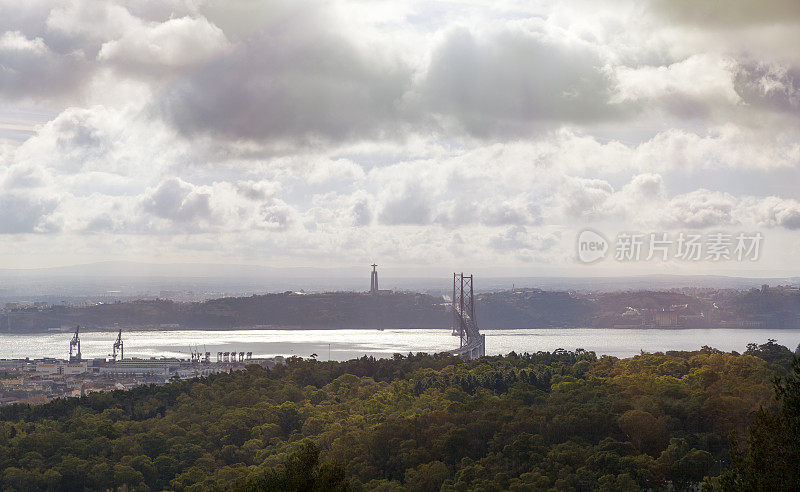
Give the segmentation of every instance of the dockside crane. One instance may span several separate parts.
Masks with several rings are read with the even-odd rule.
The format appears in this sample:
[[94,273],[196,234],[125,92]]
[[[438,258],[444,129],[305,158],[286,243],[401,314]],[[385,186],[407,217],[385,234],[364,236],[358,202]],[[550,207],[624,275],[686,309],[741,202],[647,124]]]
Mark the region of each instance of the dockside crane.
[[[69,357],[70,362],[80,362],[82,359],[80,346],[79,331],[79,324],[76,328],[74,335],[70,342],[70,359]],[[77,348],[76,355],[73,355],[73,350]]]
[[120,360],[124,360],[124,346],[123,341],[121,337],[121,330],[120,328],[117,339],[113,345],[113,349],[112,356],[114,361],[116,362],[117,356],[117,350],[119,349],[120,356]]

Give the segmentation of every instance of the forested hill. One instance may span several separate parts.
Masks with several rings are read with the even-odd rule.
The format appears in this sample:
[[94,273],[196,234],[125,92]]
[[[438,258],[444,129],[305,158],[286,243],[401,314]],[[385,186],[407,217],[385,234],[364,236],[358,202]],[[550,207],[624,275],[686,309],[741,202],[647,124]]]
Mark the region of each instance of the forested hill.
[[[13,314],[12,331],[41,331],[52,327],[80,325],[89,328],[101,328],[170,325],[192,328],[230,328],[262,326],[319,328],[441,328],[449,326],[449,317],[444,299],[416,293],[386,293],[376,296],[350,292],[313,294],[287,293],[222,298],[200,302],[184,303],[167,300],[149,300],[100,304],[82,307],[55,306],[49,309]],[[0,326],[7,327],[8,319],[0,319]]]
[[[442,298],[419,293],[387,292],[374,296],[362,293],[344,292],[309,294],[286,292],[287,293],[224,298],[200,302],[184,303],[167,300],[149,300],[100,304],[82,307],[53,306],[47,309],[32,309],[15,312],[9,317],[0,317],[0,330],[7,331],[10,320],[13,332],[35,332],[63,326],[80,325],[89,329],[102,328],[173,325],[190,328],[213,328],[218,329],[261,326],[317,328],[428,328],[446,329],[450,325],[449,303]],[[592,302],[564,292],[545,292],[536,290],[534,294],[519,298],[504,293],[481,295],[476,301],[479,319],[485,328],[541,328],[555,326],[585,325],[594,309]]]
[[[18,308],[0,317],[0,332],[33,332],[78,325],[91,329],[137,328],[145,326],[219,329],[261,327],[344,328],[428,328],[445,329],[449,326],[448,301],[440,297],[410,292],[383,292],[379,295],[351,292],[340,292],[312,294],[285,292],[286,293],[222,298],[201,302],[185,303],[166,300],[145,300],[99,304],[80,307],[63,306]],[[716,291],[701,298],[673,291],[635,291],[586,294],[535,289],[511,290],[477,294],[476,299],[476,317],[483,330],[502,329],[565,327],[611,327],[619,325],[641,325],[646,322],[642,313],[678,307],[684,325],[713,328],[723,322],[728,325],[752,321],[769,328],[800,328],[800,293],[794,290],[777,289],[744,291]]]
[[[384,360],[365,358],[341,363],[294,359],[269,371],[252,365],[247,370],[200,379],[55,401],[44,405],[0,407],[0,489],[5,490],[341,490],[425,491],[508,490],[697,490],[701,482],[714,489],[748,490],[754,482],[764,489],[789,490],[798,483],[797,449],[800,393],[800,364],[795,364],[793,376],[780,390],[784,403],[780,414],[774,413],[781,404],[773,398],[772,377],[789,375],[792,353],[772,342],[750,347],[745,355],[727,354],[706,347],[699,351],[647,354],[623,360],[580,351],[486,357],[469,363],[449,356],[418,355]],[[759,434],[750,438],[772,454],[739,454],[731,470],[730,432],[741,442],[754,418]]]

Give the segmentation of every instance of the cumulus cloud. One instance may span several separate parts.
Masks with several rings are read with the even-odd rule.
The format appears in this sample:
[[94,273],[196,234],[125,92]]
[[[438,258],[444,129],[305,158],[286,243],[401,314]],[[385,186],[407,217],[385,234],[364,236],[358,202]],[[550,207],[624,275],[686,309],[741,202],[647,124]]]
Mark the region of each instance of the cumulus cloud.
[[603,214],[605,205],[614,192],[613,188],[608,182],[598,179],[571,178],[566,180],[559,195],[563,212],[567,217],[574,218],[593,219]]
[[21,52],[33,56],[46,54],[49,50],[41,38],[29,39],[24,36],[20,31],[7,31],[0,38],[0,49],[9,52]]
[[58,201],[22,192],[5,192],[0,193],[0,234],[57,232],[59,226],[50,221],[49,217],[57,205]]
[[250,200],[257,201],[263,201],[274,196],[279,191],[280,187],[277,183],[271,182],[238,181],[234,185],[237,192],[242,196]]
[[177,178],[170,178],[163,182],[146,197],[142,204],[144,210],[157,216],[179,222],[197,221],[210,219],[211,211],[209,201],[210,195]]
[[737,91],[748,104],[752,104],[768,108],[774,111],[796,113],[800,107],[800,66],[794,66],[784,63],[769,63],[748,61],[740,63],[736,72],[735,82]]
[[738,0],[721,10],[712,2],[562,2],[531,5],[508,2],[442,11],[415,3],[380,5],[348,1],[302,5],[285,0],[216,2],[83,0],[0,2],[0,138],[22,126],[7,116],[10,106],[40,105],[50,121],[29,122],[25,135],[0,146],[0,234],[24,234],[33,252],[48,253],[48,243],[92,235],[82,246],[97,255],[150,252],[153,237],[175,256],[234,254],[288,263],[317,259],[342,263],[378,257],[423,264],[465,261],[496,263],[561,262],[572,243],[569,229],[597,224],[614,229],[768,229],[776,234],[800,229],[800,195],[787,184],[800,177],[799,68],[796,2],[771,0],[756,7]]
[[213,134],[232,139],[256,139],[268,142],[296,142],[313,143],[318,140],[330,140],[374,138],[391,138],[402,120],[401,100],[409,80],[409,70],[393,60],[391,55],[378,56],[364,52],[342,34],[330,31],[327,27],[309,20],[307,26],[278,25],[237,45],[227,55],[199,68],[164,94],[158,104],[166,118],[187,134]]
[[613,117],[619,110],[607,104],[611,90],[611,82],[603,69],[604,62],[590,46],[550,38],[540,29],[533,27],[529,29],[512,28],[479,35],[462,28],[450,31],[431,55],[431,61],[418,90],[424,105],[431,111],[462,126],[470,132],[480,136],[510,133],[530,133],[531,127],[543,122],[589,121]]
[[99,49],[100,43],[113,38],[127,31],[141,21],[135,16],[123,5],[117,2],[106,0],[95,1],[87,0],[74,0],[54,5],[47,15],[45,21],[45,26],[49,31],[60,34],[66,38],[65,42],[71,42],[85,49]]
[[749,208],[759,223],[768,226],[779,226],[791,230],[796,230],[800,229],[800,201],[792,199],[783,199],[778,197],[772,196],[756,202],[749,200]]
[[351,209],[353,217],[353,225],[358,226],[367,226],[371,224],[372,220],[372,214],[369,203],[366,199],[362,199],[354,203]]
[[64,182],[72,180],[84,181],[87,176],[91,176],[91,182],[85,184],[95,187],[91,191],[137,192],[167,169],[179,169],[190,159],[191,147],[187,142],[175,137],[175,132],[157,122],[150,121],[142,115],[141,108],[133,105],[119,109],[98,105],[86,108],[74,107],[68,108],[38,130],[37,134],[12,151],[11,157],[17,164],[42,168],[50,175],[57,176]]
[[791,230],[800,228],[800,201],[776,197],[736,196],[729,193],[700,188],[690,192],[670,196],[662,176],[658,174],[643,174],[634,177],[617,192],[608,182],[601,180],[585,180],[573,178],[566,181],[560,192],[560,208],[566,217],[579,218],[607,223],[613,219],[629,228],[661,228],[667,230],[700,230],[712,228],[755,227],[779,227]]
[[429,193],[416,183],[410,182],[395,190],[387,190],[387,195],[378,219],[383,223],[389,225],[402,225],[415,224],[422,225],[430,222],[432,210],[429,201]]
[[715,109],[740,103],[741,99],[734,86],[734,72],[737,66],[733,61],[707,55],[694,55],[686,59],[667,66],[618,67],[614,70],[615,82],[615,93],[612,99],[616,103],[637,102],[653,106],[688,117],[697,117]]
[[480,211],[480,223],[489,226],[500,226],[513,224],[517,225],[521,224],[532,225],[539,223],[542,219],[540,212],[540,207],[526,200],[524,196],[519,196],[514,200],[493,200],[482,207]]
[[[135,78],[151,75],[163,75],[191,67],[215,55],[228,44],[224,33],[201,15],[175,16],[187,10],[180,8],[164,11],[153,4],[148,9],[145,2],[137,6],[143,18],[133,14],[126,5],[113,1],[72,0],[65,2],[25,2],[25,6],[16,2],[17,8],[0,4],[0,30],[7,29],[0,37],[0,97],[10,100],[23,97],[66,107],[72,102],[98,98],[99,92],[123,95],[135,86],[136,81],[110,76],[107,69],[113,67]],[[138,96],[147,93],[149,89],[140,87]]]
[[776,131],[750,130],[731,124],[709,128],[705,134],[700,134],[681,128],[674,128],[657,134],[651,139],[636,146],[632,159],[635,167],[641,169],[690,171],[700,169],[756,169],[769,170],[784,167],[797,166],[800,162],[800,147],[796,140],[797,132],[791,129],[781,128]]
[[294,208],[280,200],[274,200],[269,203],[262,204],[259,210],[260,218],[263,222],[261,225],[265,228],[270,230],[285,231],[294,223],[296,214]]
[[729,194],[702,189],[676,196],[670,200],[662,222],[669,227],[676,228],[703,229],[711,227],[720,227],[734,225],[740,223],[734,216],[734,210],[736,203],[736,198]]
[[294,208],[275,195],[278,187],[271,182],[255,182],[245,183],[215,182],[209,185],[199,185],[187,182],[173,176],[164,180],[155,187],[145,191],[137,200],[142,211],[153,220],[147,220],[146,230],[161,233],[179,232],[183,233],[234,232],[253,230],[285,231],[297,221],[299,215]]
[[429,218],[432,223],[437,223],[449,227],[458,227],[479,224],[492,227],[515,225],[532,225],[539,224],[542,220],[540,207],[526,193],[515,190],[506,197],[492,199],[479,196],[475,197],[468,195],[457,198],[439,197],[435,206],[435,212]]
[[108,41],[103,44],[97,56],[98,60],[110,63],[119,69],[139,73],[150,71],[160,72],[162,68],[173,69],[184,69],[198,64],[216,55],[228,45],[227,39],[222,31],[203,17],[195,18],[183,17],[159,23],[141,24],[129,29],[121,38]]
[[82,53],[76,52],[61,55],[52,51],[41,37],[29,38],[19,31],[7,31],[0,36],[0,96],[7,99],[20,98],[28,98],[36,100],[59,96],[79,89],[80,84],[85,81],[85,71],[87,63]]
[[547,252],[559,244],[561,239],[559,233],[545,232],[531,232],[524,226],[512,226],[490,238],[489,245],[493,250],[502,254],[514,254],[517,259],[524,262],[529,262],[542,259],[542,254]]
[[567,216],[590,218],[596,220],[611,218],[621,219],[632,225],[655,225],[663,222],[664,206],[667,199],[667,192],[662,175],[653,173],[643,173],[635,176],[626,184],[616,191],[607,182],[600,180],[575,180],[566,187],[568,196],[578,198],[566,207]]

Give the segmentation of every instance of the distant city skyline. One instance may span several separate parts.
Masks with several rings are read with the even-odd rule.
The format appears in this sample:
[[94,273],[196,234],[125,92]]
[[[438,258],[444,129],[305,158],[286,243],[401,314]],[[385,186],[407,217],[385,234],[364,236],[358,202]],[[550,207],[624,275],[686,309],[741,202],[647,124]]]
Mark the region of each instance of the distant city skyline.
[[[106,261],[358,269],[378,262],[382,281],[395,273],[440,275],[463,270],[483,276],[625,276],[650,274],[800,277],[800,79],[800,4],[793,0],[731,1],[722,10],[708,0],[435,2],[338,0],[331,2],[170,0],[166,2],[0,0],[0,269],[64,267]],[[618,235],[713,235],[762,234],[758,260],[688,261],[670,257],[617,261],[613,252]],[[581,262],[577,253],[578,236],[588,228],[605,237],[610,250],[601,261]]]

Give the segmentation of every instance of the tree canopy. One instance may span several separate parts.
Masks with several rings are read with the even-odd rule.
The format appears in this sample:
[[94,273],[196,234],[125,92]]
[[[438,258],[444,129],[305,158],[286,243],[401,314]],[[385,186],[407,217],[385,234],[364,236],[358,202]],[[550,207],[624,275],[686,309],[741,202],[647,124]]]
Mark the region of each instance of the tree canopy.
[[[104,490],[123,487],[128,490],[444,490],[597,490],[682,489],[722,486],[733,455],[738,483],[751,483],[747,470],[762,464],[755,446],[744,458],[730,452],[729,434],[744,436],[755,417],[750,439],[753,447],[777,429],[796,432],[796,421],[797,379],[784,379],[779,387],[780,401],[773,399],[772,378],[783,370],[784,362],[747,354],[728,354],[706,347],[699,351],[646,354],[623,360],[581,350],[518,354],[467,361],[444,355],[397,355],[391,359],[362,358],[340,363],[293,358],[269,371],[253,364],[241,372],[59,400],[41,406],[17,405],[0,408],[0,490]],[[773,446],[792,446],[789,440]]]
[[800,490],[800,358],[795,358],[792,363],[792,372],[785,378],[776,378],[774,382],[776,398],[782,405],[777,413],[761,408],[748,432],[747,448],[740,452],[735,436],[732,441],[733,449],[734,466],[722,476],[718,482],[724,490]]

